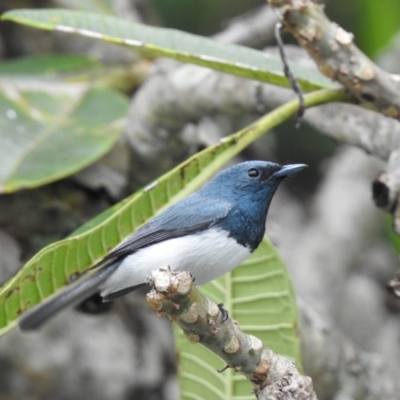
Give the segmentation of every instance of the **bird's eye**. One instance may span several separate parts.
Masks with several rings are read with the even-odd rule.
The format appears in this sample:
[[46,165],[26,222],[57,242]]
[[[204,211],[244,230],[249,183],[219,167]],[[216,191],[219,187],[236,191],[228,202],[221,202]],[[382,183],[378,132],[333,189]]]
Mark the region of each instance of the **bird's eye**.
[[248,176],[254,178],[254,177],[258,177],[260,174],[259,170],[255,169],[256,168],[252,168],[248,170]]

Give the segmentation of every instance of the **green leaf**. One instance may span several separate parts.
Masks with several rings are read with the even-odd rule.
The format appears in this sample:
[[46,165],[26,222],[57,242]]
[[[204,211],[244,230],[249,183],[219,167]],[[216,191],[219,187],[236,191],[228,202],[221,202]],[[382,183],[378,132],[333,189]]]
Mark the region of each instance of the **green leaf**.
[[[295,294],[286,268],[278,253],[268,239],[264,239],[258,248],[247,261],[231,272],[199,288],[203,294],[218,304],[223,303],[230,316],[238,322],[242,331],[255,336],[262,340],[265,345],[276,353],[293,359],[301,371],[301,355],[300,340],[298,332],[298,315]],[[219,357],[199,344],[191,344],[179,328],[175,326],[175,335],[179,356],[179,379],[181,391],[181,399],[188,399],[253,400],[252,385],[245,377],[229,369],[219,372],[225,365]]]
[[[26,264],[17,275],[4,285],[0,291],[0,336],[14,327],[20,314],[54,293],[66,284],[72,276],[87,269],[91,266],[136,229],[156,214],[189,194],[199,187],[223,165],[264,133],[293,115],[298,110],[298,101],[294,100],[275,110],[246,128],[224,139],[190,158],[151,184],[100,215],[91,223],[85,225],[69,238],[52,244],[43,249]],[[341,91],[328,90],[305,95],[306,107],[331,101],[338,101],[346,99],[346,95]],[[293,358],[298,357],[294,353]]]
[[89,70],[97,69],[101,66],[99,62],[89,57],[77,55],[61,54],[57,55],[35,56],[23,57],[16,59],[0,61],[0,75],[22,76],[26,76],[32,79],[46,78],[51,79],[60,74],[74,74]]
[[[116,92],[108,89],[91,89],[78,94],[72,88],[58,94],[56,90],[44,91],[41,87],[23,90],[19,90],[10,80],[0,80],[0,193],[8,193],[25,188],[33,188],[68,176],[91,164],[105,154],[116,141],[122,129],[122,119],[126,113],[128,105],[127,99]],[[58,87],[54,82],[53,90]]]
[[[73,33],[131,47],[150,55],[169,57],[185,62],[193,63],[229,73],[282,86],[289,86],[287,79],[283,74],[283,68],[280,59],[276,56],[240,46],[221,44],[210,39],[170,29],[153,27],[122,20],[115,17],[81,11],[73,11],[52,9],[32,10],[15,10],[3,14],[2,19],[16,22],[38,28]],[[333,87],[332,82],[322,75],[309,70],[295,63],[290,63],[292,71],[305,91]]]

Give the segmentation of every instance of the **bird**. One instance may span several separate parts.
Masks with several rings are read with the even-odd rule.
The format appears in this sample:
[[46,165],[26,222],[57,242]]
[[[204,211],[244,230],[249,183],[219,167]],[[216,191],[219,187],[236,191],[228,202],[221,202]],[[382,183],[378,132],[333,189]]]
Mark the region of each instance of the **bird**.
[[207,283],[237,267],[250,256],[263,239],[268,211],[272,199],[279,185],[286,177],[297,173],[305,168],[306,164],[291,164],[281,165],[273,162],[252,160],[239,163],[221,171],[199,190],[174,204],[150,220],[124,240],[98,263],[60,291],[26,312],[20,317],[18,323],[21,330],[25,331],[37,329],[59,312],[68,307],[76,305],[96,294],[100,294],[103,301],[111,301],[148,283],[148,277],[153,270],[167,265],[174,271],[189,271],[195,279],[195,285],[201,285]]

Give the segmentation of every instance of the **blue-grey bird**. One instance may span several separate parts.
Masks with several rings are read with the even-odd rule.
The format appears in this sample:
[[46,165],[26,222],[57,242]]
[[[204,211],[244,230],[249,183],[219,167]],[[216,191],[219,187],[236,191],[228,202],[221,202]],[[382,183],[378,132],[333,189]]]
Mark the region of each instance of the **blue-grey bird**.
[[196,284],[204,284],[222,275],[240,265],[259,245],[264,235],[267,213],[275,191],[284,178],[302,170],[307,165],[303,164],[280,165],[272,162],[256,161],[247,161],[223,170],[201,189],[173,205],[141,227],[114,249],[95,266],[61,291],[27,312],[19,319],[19,326],[23,331],[37,328],[58,312],[69,306],[76,305],[93,295],[99,292],[104,301],[112,300],[145,284],[152,270],[168,265],[173,270],[188,270],[194,275]]

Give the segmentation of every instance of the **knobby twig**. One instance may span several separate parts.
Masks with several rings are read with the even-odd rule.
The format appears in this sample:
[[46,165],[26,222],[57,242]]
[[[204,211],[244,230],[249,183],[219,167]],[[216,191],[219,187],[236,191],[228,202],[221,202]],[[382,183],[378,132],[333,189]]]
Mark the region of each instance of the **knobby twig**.
[[375,108],[385,115],[395,118],[400,120],[400,76],[388,73],[382,70],[357,48],[353,42],[353,35],[329,20],[323,11],[323,6],[311,0],[268,0],[270,4],[279,10],[283,27],[296,38],[301,46],[307,50],[323,74],[341,83],[359,101]]
[[165,314],[173,321],[179,325],[191,343],[200,343],[215,353],[225,361],[227,365],[243,375],[252,382],[258,399],[280,399],[285,400],[304,399],[317,400],[313,387],[311,378],[300,375],[293,362],[282,356],[276,354],[264,346],[260,339],[242,332],[236,321],[229,317],[225,320],[220,308],[213,302],[204,296],[192,285],[193,281],[188,272],[173,272],[167,267],[153,271],[150,280],[154,288],[147,294],[147,300],[151,307],[159,313]]

